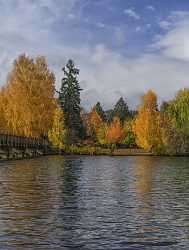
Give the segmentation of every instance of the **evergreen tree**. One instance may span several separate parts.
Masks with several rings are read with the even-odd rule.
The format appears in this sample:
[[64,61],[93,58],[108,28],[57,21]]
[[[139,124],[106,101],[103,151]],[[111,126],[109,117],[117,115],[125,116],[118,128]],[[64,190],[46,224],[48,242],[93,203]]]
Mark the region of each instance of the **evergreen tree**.
[[96,103],[95,108],[98,114],[99,114],[103,121],[106,121],[106,115],[100,103],[101,102],[97,102],[97,105]]
[[160,107],[160,110],[161,114],[164,114],[168,112],[169,110],[169,103],[165,101],[163,101]]
[[63,69],[64,75],[62,82],[61,88],[59,94],[59,100],[61,107],[62,108],[64,112],[65,126],[67,128],[68,132],[68,136],[70,139],[70,143],[76,142],[77,139],[80,139],[84,137],[84,128],[80,114],[81,109],[80,106],[80,93],[82,89],[80,88],[79,83],[77,78],[79,74],[79,69],[76,68],[73,61],[70,59],[66,65]]
[[122,97],[121,97],[116,104],[114,108],[114,109],[113,113],[114,117],[119,117],[120,120],[122,124],[123,124],[126,119],[126,117],[130,116],[129,115],[129,111],[127,103],[126,103]]
[[113,120],[114,114],[114,110],[112,109],[105,111],[106,119],[108,123],[111,123]]

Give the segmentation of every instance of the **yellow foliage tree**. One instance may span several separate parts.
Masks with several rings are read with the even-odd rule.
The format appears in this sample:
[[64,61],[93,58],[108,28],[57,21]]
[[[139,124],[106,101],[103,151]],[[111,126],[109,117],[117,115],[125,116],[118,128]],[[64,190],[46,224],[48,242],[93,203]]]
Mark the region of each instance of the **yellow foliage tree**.
[[108,144],[108,139],[107,135],[108,131],[108,125],[106,123],[102,123],[100,127],[98,128],[97,133],[97,137],[98,141],[101,145],[105,145]]
[[49,139],[54,147],[61,149],[63,149],[65,145],[66,135],[66,130],[64,124],[64,116],[63,111],[58,105],[54,112],[53,119],[53,123],[52,128],[49,132],[48,135]]
[[98,134],[100,129],[102,128],[103,124],[102,118],[100,116],[97,112],[95,107],[94,107],[91,112],[89,116],[88,123],[88,132],[91,137],[95,140],[98,140],[98,135],[96,134]]
[[55,78],[53,73],[49,70],[44,57],[37,57],[35,61],[32,59],[24,55],[20,55],[14,63],[14,67],[12,71],[9,76],[7,84],[4,91],[6,107],[5,108],[5,119],[7,122],[7,126],[9,133],[19,135],[38,137],[42,135],[47,135],[48,131],[52,126],[52,119],[55,106],[54,95],[54,88]]
[[3,87],[0,91],[0,133],[5,134],[3,133],[8,133],[7,126],[7,122],[5,118],[6,110],[6,105],[7,107],[5,92]]
[[149,90],[146,95],[144,95],[143,99],[143,103],[141,107],[139,108],[137,117],[136,118],[133,125],[133,130],[136,135],[136,142],[138,146],[147,150],[159,151],[163,144],[162,136],[161,119],[160,112],[158,111],[157,104],[157,98],[155,93],[151,90]]

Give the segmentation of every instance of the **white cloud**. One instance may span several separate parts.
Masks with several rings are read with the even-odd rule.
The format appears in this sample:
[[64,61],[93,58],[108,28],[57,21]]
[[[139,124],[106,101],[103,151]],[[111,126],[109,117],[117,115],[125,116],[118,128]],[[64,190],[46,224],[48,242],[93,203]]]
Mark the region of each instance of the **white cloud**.
[[100,28],[105,28],[105,24],[101,22],[97,22],[97,26]]
[[128,15],[130,17],[136,19],[134,20],[139,20],[140,19],[140,15],[139,15],[132,9],[125,9],[124,12],[124,14]]
[[[188,30],[189,24],[189,12],[182,12],[178,11],[180,12],[173,12],[168,18],[168,19],[163,22],[163,25],[164,29],[167,28],[167,30],[166,34],[158,38],[154,45],[152,46],[156,49],[160,49],[165,56],[181,60],[189,61],[189,28]],[[162,21],[161,24],[162,26]]]
[[137,31],[135,32],[137,32],[141,31],[141,27],[139,26],[137,26],[135,30]]
[[[129,104],[135,106],[140,102],[139,96],[149,89],[151,88],[155,90],[162,99],[168,99],[174,95],[175,91],[182,87],[186,87],[188,82],[188,70],[189,64],[177,60],[169,59],[163,55],[147,54],[134,58],[126,58],[109,50],[105,47],[101,45],[88,52],[91,55],[86,57],[90,60],[81,63],[81,79],[85,79],[86,84],[84,93],[83,94],[83,102],[93,104],[99,99],[104,104],[106,108],[116,102],[120,95],[124,96],[129,100]],[[91,94],[94,87],[95,89],[93,98],[91,98]]]
[[[56,21],[62,18],[66,18],[70,12],[76,0],[41,0],[35,1],[27,0],[29,1],[15,0],[0,0],[0,50],[1,56],[0,60],[1,78],[1,83],[4,83],[7,74],[11,67],[12,62],[19,54],[23,53],[27,53],[33,55],[43,54],[47,56],[53,52],[51,51],[57,51],[60,46],[60,43],[56,37],[53,31],[52,27]],[[6,64],[3,63],[6,61]]]
[[162,21],[161,22],[160,20],[159,25],[162,29],[167,30],[171,28],[172,24],[170,21],[164,20]]
[[146,8],[149,10],[154,11],[155,9],[155,7],[151,5],[148,5]]
[[68,16],[68,18],[73,19],[75,19],[75,15],[73,13],[69,13]]

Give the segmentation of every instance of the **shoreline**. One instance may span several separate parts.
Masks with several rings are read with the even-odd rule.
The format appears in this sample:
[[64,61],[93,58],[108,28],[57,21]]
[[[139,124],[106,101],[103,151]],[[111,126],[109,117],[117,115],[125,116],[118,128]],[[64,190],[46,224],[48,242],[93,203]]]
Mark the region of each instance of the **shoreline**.
[[54,156],[58,155],[67,156],[108,156],[112,157],[121,156],[141,156],[162,157],[189,157],[189,153],[185,154],[176,154],[170,155],[172,154],[166,154],[158,155],[148,151],[142,149],[134,148],[118,148],[113,150],[106,148],[95,147],[91,147],[87,146],[83,147],[71,146],[73,147],[68,148],[65,150],[60,150],[52,149],[47,151],[49,152],[38,151],[38,153],[32,154],[9,154],[9,157],[4,151],[3,154],[1,150],[0,155],[0,161],[24,160],[39,158],[45,156]]

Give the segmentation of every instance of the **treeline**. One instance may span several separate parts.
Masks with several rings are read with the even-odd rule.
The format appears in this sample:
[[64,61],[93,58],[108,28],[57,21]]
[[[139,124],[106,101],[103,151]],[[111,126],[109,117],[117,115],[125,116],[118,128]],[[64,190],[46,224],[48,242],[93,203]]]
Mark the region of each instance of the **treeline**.
[[0,95],[0,129],[1,133],[5,133],[33,137],[39,137],[48,138],[54,147],[62,149],[67,149],[71,145],[93,147],[107,147],[113,149],[117,147],[142,148],[151,151],[155,154],[185,154],[189,153],[189,89],[183,89],[177,92],[174,99],[168,102],[164,102],[158,107],[156,94],[150,89],[142,98],[142,102],[137,111],[131,111],[122,96],[111,110],[104,111],[99,101],[89,112],[85,112],[80,103],[80,95],[81,89],[78,81],[79,69],[76,68],[73,61],[70,59],[63,69],[63,76],[60,90],[55,90],[55,78],[54,74],[48,67],[45,58],[40,56],[35,59],[30,58],[25,55],[21,55],[15,60],[12,70],[8,76],[6,84],[1,88]]

